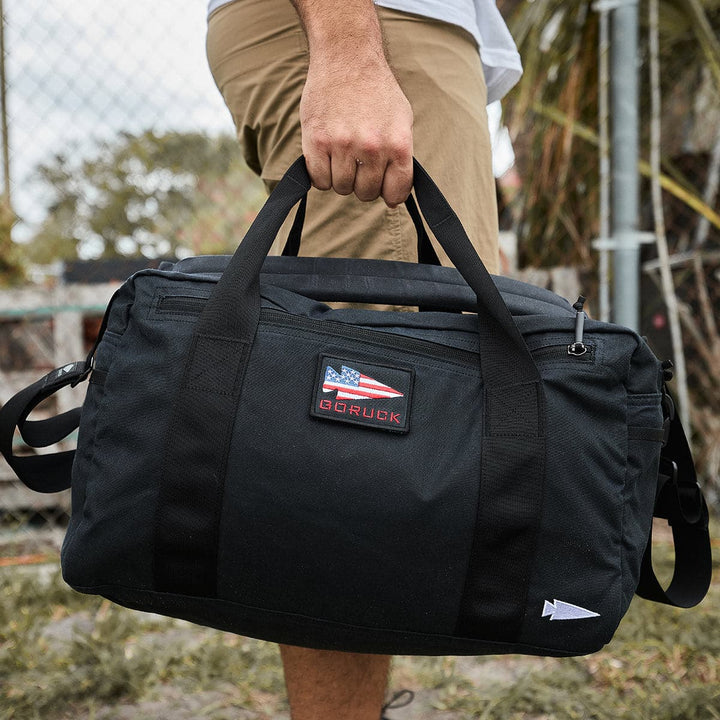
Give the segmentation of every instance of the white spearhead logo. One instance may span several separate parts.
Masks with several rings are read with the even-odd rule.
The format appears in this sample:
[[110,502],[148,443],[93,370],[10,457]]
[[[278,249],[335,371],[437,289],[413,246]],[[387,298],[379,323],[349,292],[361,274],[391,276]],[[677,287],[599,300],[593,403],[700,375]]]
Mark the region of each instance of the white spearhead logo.
[[553,602],[545,601],[542,613],[542,617],[549,617],[550,621],[557,620],[575,620],[596,617],[600,617],[599,613],[594,612],[576,605],[575,605],[555,599]]

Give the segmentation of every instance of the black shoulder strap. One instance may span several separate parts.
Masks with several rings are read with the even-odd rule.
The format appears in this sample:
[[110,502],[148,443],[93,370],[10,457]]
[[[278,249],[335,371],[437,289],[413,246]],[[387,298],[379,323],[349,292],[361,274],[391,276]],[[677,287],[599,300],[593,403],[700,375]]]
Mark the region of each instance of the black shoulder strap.
[[23,439],[30,447],[46,447],[60,441],[80,425],[81,408],[76,408],[46,420],[28,422],[27,417],[38,404],[65,386],[74,386],[86,378],[90,371],[89,361],[81,361],[58,368],[16,394],[0,410],[0,451],[20,480],[32,490],[45,493],[59,492],[70,487],[71,469],[75,451],[71,450],[42,455],[16,456],[13,451],[14,429],[18,428]]
[[706,596],[711,581],[712,565],[708,509],[697,480],[693,461],[683,427],[674,410],[670,397],[666,394],[665,398],[667,438],[661,453],[658,489],[654,513],[655,517],[667,519],[672,530],[675,553],[675,560],[673,578],[665,591],[657,579],[652,566],[652,531],[642,561],[639,585],[636,592],[640,597],[660,603],[686,608],[696,606]]

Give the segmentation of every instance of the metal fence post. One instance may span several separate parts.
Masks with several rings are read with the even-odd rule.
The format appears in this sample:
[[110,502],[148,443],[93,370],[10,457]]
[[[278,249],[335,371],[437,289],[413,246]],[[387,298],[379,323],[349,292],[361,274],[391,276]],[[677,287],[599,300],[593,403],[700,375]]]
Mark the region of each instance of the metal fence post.
[[612,10],[611,70],[612,74],[612,232],[615,241],[613,293],[613,321],[635,330],[639,330],[640,239],[638,232],[639,186],[638,152],[639,148],[638,109],[638,13],[637,0],[625,0]]
[[9,132],[7,101],[7,87],[6,66],[5,61],[6,57],[5,38],[5,20],[3,0],[0,0],[0,126],[2,134],[2,163],[3,185],[3,200],[9,209],[11,204]]

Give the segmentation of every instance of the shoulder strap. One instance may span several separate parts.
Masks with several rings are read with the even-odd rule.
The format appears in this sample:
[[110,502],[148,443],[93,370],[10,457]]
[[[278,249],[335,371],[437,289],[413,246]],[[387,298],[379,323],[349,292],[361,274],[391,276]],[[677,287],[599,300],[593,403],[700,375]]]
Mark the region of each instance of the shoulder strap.
[[67,385],[74,386],[86,378],[91,368],[88,361],[80,361],[57,368],[36,382],[17,393],[0,410],[0,451],[20,480],[32,490],[45,493],[59,492],[70,487],[71,469],[75,451],[71,450],[42,455],[18,456],[13,453],[13,441],[16,427],[24,440],[30,447],[46,447],[60,441],[80,425],[81,408],[76,408],[46,420],[28,422],[27,417],[38,404]]
[[640,581],[636,592],[640,597],[660,603],[686,608],[695,606],[706,596],[711,581],[712,565],[708,511],[706,503],[697,481],[693,460],[684,430],[666,388],[664,394],[667,438],[661,453],[659,476],[654,516],[667,519],[672,530],[675,553],[675,560],[673,577],[667,589],[663,589],[654,572],[652,564],[652,531],[641,564]]

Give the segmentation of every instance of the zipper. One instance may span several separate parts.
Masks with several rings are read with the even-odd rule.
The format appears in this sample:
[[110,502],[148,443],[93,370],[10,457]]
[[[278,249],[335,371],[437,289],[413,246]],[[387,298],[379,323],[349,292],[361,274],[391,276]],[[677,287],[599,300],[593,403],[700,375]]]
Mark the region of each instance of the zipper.
[[156,309],[159,313],[166,314],[194,314],[199,315],[206,305],[208,298],[196,296],[179,296],[163,295],[158,298]]
[[531,350],[531,353],[536,362],[549,361],[565,361],[573,363],[593,363],[595,359],[595,350],[594,346],[584,344],[584,351],[580,354],[573,353],[569,352],[568,345],[562,344],[557,345],[545,346]]
[[[319,321],[263,307],[260,314],[261,320],[266,324],[282,327],[291,327],[310,332],[322,332],[386,348],[388,347],[428,357],[459,362],[464,365],[477,366],[479,358],[475,352],[447,346],[425,340],[396,335],[386,332],[364,328],[333,321]],[[578,345],[578,336],[576,331],[576,342],[571,345],[561,344],[536,348],[530,351],[535,361],[554,360],[564,360],[574,362],[593,363],[595,355],[594,347],[582,343],[582,334],[579,341],[582,346],[582,352],[571,352],[570,348]],[[200,315],[208,298],[195,296],[161,296],[157,304],[157,311],[161,313],[174,314],[191,314]]]
[[319,321],[278,311],[263,308],[260,315],[261,319],[267,324],[288,327],[288,326],[312,332],[320,332],[355,340],[385,348],[391,348],[445,361],[449,360],[472,366],[478,366],[478,357],[476,353],[405,336],[400,337],[387,332],[383,332],[332,321]]

